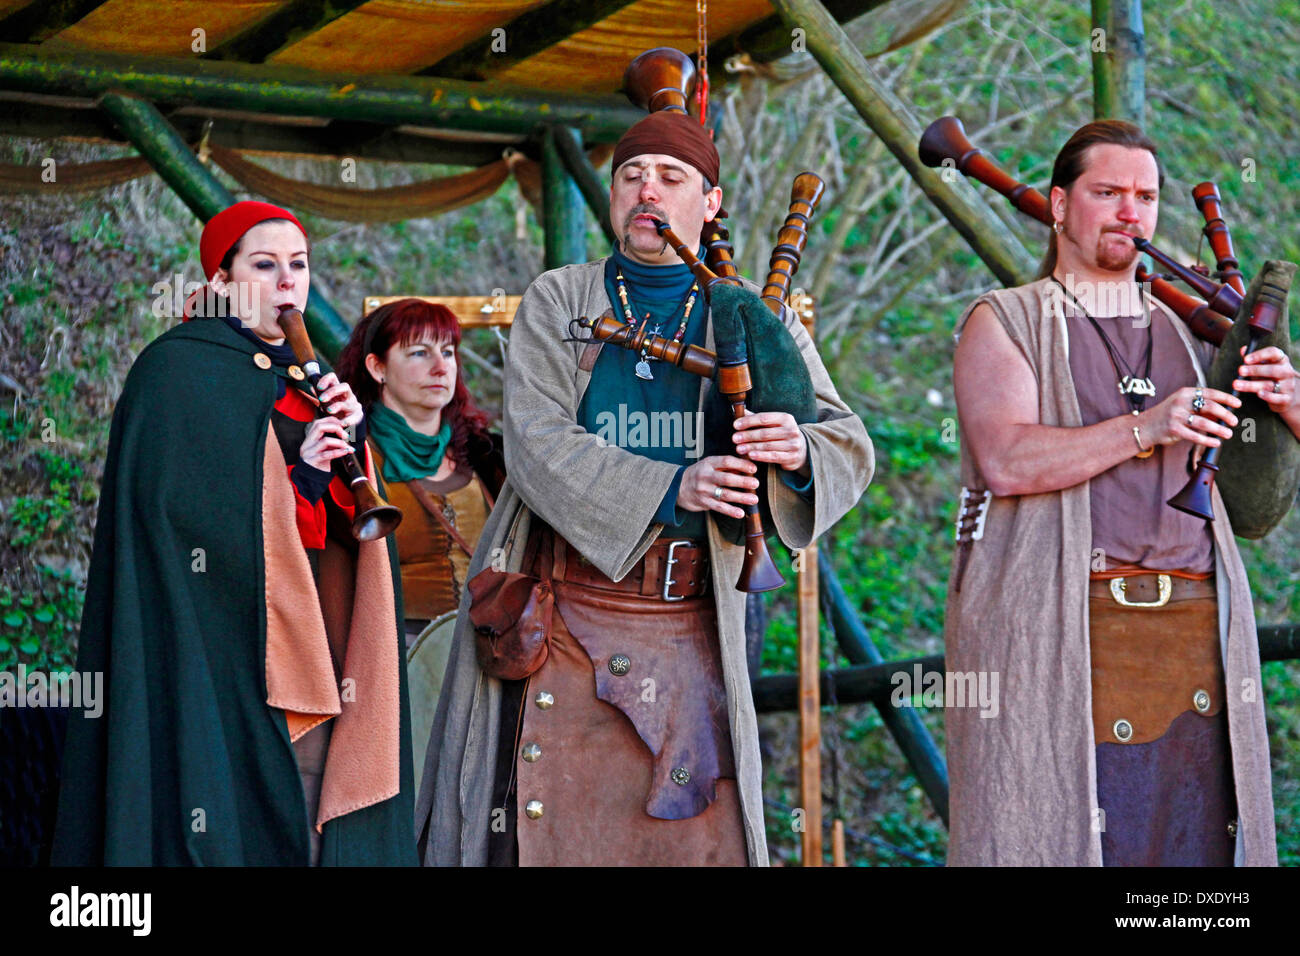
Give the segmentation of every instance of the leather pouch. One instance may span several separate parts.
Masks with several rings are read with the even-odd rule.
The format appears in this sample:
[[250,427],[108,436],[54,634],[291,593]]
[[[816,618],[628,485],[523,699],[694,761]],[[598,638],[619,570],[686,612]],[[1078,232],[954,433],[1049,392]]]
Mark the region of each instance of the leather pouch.
[[547,660],[555,600],[548,562],[542,561],[544,571],[541,578],[522,573],[501,571],[491,567],[483,569],[468,582],[471,599],[469,612],[470,620],[475,632],[476,654],[480,667],[488,676],[502,680],[520,680],[536,672]]

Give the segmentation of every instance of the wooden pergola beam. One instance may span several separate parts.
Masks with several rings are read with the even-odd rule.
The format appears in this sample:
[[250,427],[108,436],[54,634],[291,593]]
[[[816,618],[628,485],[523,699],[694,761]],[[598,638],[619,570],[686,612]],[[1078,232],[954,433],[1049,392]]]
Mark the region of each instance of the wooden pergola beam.
[[0,90],[95,98],[110,92],[124,92],[167,106],[197,105],[257,112],[361,121],[391,125],[411,124],[469,131],[528,135],[541,123],[559,123],[577,128],[588,143],[613,142],[644,114],[621,97],[549,93],[523,89],[425,77],[334,75],[268,64],[258,65],[168,57],[150,57],[78,52],[74,55],[33,52],[31,45],[0,44]]
[[1002,283],[1010,287],[1028,282],[1035,271],[1035,260],[968,183],[956,175],[950,183],[938,171],[923,166],[916,151],[922,130],[904,103],[876,75],[861,53],[819,0],[771,0],[791,28],[804,29],[808,50],[861,116],[926,195],[956,229]]
[[1093,31],[1101,31],[1099,36],[1094,33],[1091,49],[1093,73],[1094,119],[1123,119],[1143,128],[1145,117],[1145,42],[1141,0],[1091,0]]
[[554,0],[549,3],[524,13],[493,30],[504,29],[505,50],[493,52],[494,31],[482,36],[430,66],[419,71],[417,75],[435,76],[468,80],[484,80],[595,24],[628,5],[635,0]]
[[[791,54],[794,40],[791,27],[778,13],[754,24],[737,34],[710,42],[710,62],[720,64],[733,54],[746,53],[754,62],[770,62]],[[824,5],[828,13],[841,23],[846,23],[887,4],[893,0],[825,0]],[[726,75],[713,76],[715,70],[710,68],[711,82],[719,83]]]
[[[335,124],[306,126],[217,117],[210,133],[211,142],[243,152],[289,155],[335,159],[344,157],[381,162],[411,162],[476,167],[501,159],[502,143],[435,138],[388,127],[362,141],[351,138],[352,128]],[[0,99],[0,135],[46,139],[65,138],[117,143],[128,141],[100,110],[84,105],[54,106],[46,102]],[[181,137],[191,144],[197,143],[208,115],[198,112],[172,112],[167,118]]]
[[203,55],[205,59],[261,63],[282,48],[299,41],[360,6],[368,0],[292,0]]
[[[888,695],[872,698],[883,722],[900,748],[937,813],[946,825],[948,821],[948,775],[943,755],[914,708],[898,708],[891,706]],[[884,659],[872,641],[844,591],[826,555],[822,553],[818,557],[820,575],[819,582],[823,608],[842,652],[855,665],[885,665]]]
[[11,43],[38,43],[74,24],[102,5],[107,0],[34,0],[0,18],[0,42]]
[[[918,665],[923,676],[933,673],[944,675],[944,658],[941,654],[927,656],[821,671],[819,679],[819,688],[822,697],[842,706],[872,702],[881,699],[888,699],[897,685],[892,682],[894,673],[902,673],[913,679]],[[759,675],[750,680],[756,713],[790,712],[800,708],[800,676],[792,673]]]

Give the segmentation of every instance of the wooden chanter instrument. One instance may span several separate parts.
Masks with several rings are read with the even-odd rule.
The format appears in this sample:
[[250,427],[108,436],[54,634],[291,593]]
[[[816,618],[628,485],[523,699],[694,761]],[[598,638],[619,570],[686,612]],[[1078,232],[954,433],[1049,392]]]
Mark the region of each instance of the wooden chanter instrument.
[[[332,460],[332,468],[350,488],[356,504],[352,533],[360,541],[370,541],[382,538],[390,533],[399,525],[403,516],[401,510],[385,501],[369,479],[355,452]],[[295,309],[284,309],[276,319],[285,334],[298,364],[302,367],[313,396],[317,397],[317,384],[323,373],[305,328],[302,313]],[[330,417],[322,404],[317,404],[316,418]]]
[[1242,274],[1234,251],[1229,229],[1222,215],[1220,194],[1214,182],[1202,182],[1193,188],[1192,195],[1206,222],[1203,232],[1216,258],[1216,271],[1236,292],[1244,297],[1246,290]]
[[[744,505],[745,557],[736,587],[743,592],[754,593],[776,589],[786,582],[770,557],[758,505]],[[745,401],[752,387],[749,364],[744,342],[729,342],[719,341],[714,379],[723,398],[731,406],[733,421],[748,414]],[[722,277],[715,274],[674,234],[667,222],[660,222],[655,228],[691,269],[701,287],[706,299],[710,299],[714,286],[720,283],[741,284],[738,276]]]

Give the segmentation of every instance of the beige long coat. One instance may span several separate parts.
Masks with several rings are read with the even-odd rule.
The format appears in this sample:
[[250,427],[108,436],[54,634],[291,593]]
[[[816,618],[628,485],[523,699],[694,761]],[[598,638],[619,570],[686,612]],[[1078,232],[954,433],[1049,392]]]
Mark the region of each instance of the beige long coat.
[[[973,542],[959,592],[951,576],[945,628],[947,670],[1000,673],[1000,714],[984,719],[974,707],[945,710],[950,788],[949,865],[1102,865],[1091,705],[1088,605],[1091,534],[1089,481],[1057,492],[992,499],[982,540]],[[1216,486],[1213,528],[1221,644],[1225,671],[1230,740],[1239,816],[1237,865],[1276,865],[1275,828],[1257,634],[1247,576]],[[1045,309],[1047,279],[1021,287],[991,292],[972,305],[957,323],[958,336],[976,304],[987,303],[1039,379],[1039,422],[1050,426],[1079,427],[1082,423],[1068,360],[1068,334],[1060,310]],[[1182,322],[1153,302],[1152,321],[1171,321],[1192,358],[1199,385],[1205,380],[1190,334]],[[963,434],[961,460],[963,485],[986,489]]]
[[[496,559],[498,568],[518,571],[533,511],[556,530],[603,572],[617,581],[626,575],[661,532],[653,517],[678,468],[601,442],[577,423],[577,409],[591,376],[578,365],[584,345],[568,341],[572,319],[598,316],[610,308],[604,284],[604,260],[548,271],[531,284],[520,303],[511,331],[506,373],[503,432],[509,477],[485,527],[469,571],[471,576]],[[501,694],[501,683],[480,673],[469,623],[465,590],[416,808],[416,827],[426,865],[482,865],[486,862]],[[767,483],[769,502],[781,540],[794,549],[823,534],[859,500],[874,470],[874,452],[863,423],[840,399],[806,331],[788,309],[785,318],[809,369],[819,404],[819,421],[801,427],[807,438],[816,493],[810,506],[773,473]],[[724,541],[710,521],[709,540],[724,678],[750,864],[767,864],[757,727],[745,654],[744,595],[734,589],[744,549]],[[705,347],[714,348],[710,324]],[[701,403],[708,387],[702,379]]]

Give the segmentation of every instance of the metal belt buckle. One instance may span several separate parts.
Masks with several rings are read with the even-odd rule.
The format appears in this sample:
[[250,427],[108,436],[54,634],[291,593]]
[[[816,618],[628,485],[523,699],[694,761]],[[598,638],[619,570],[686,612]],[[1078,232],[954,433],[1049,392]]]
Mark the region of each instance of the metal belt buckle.
[[1166,605],[1172,593],[1172,582],[1169,574],[1159,574],[1157,578],[1158,590],[1158,599],[1152,602],[1137,602],[1129,601],[1126,596],[1126,579],[1122,577],[1112,578],[1110,582],[1110,591],[1118,604],[1128,607],[1160,607]]
[[670,595],[670,588],[675,582],[671,575],[673,565],[678,563],[674,556],[676,548],[691,544],[690,540],[678,540],[670,543],[664,569],[664,582],[662,592],[662,599],[669,602],[685,600],[685,595],[675,596]]

